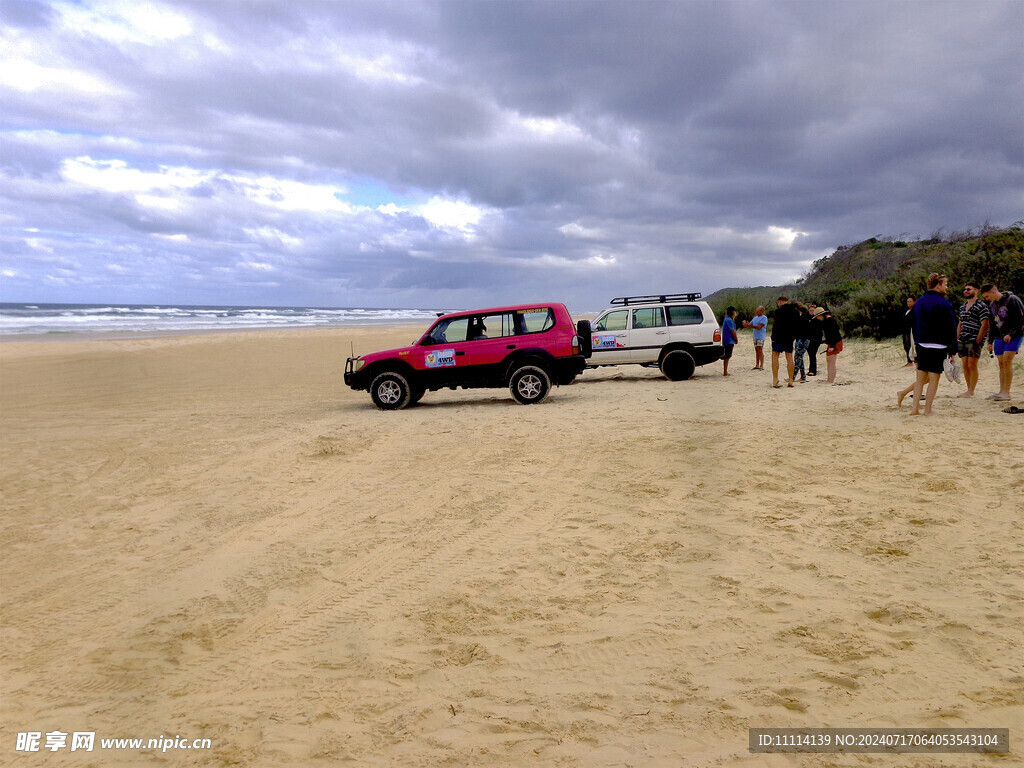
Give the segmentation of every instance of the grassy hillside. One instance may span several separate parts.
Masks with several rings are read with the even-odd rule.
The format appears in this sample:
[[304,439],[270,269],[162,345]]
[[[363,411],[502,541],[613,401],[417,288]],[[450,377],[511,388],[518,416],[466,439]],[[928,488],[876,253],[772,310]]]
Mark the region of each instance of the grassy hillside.
[[933,271],[950,277],[950,298],[956,305],[965,281],[994,282],[1002,289],[1024,296],[1024,221],[1008,228],[953,233],[944,237],[939,233],[927,240],[908,242],[872,238],[852,246],[842,246],[831,255],[814,263],[806,276],[794,285],[723,289],[709,296],[708,300],[719,318],[729,304],[736,306],[742,318],[749,318],[758,305],[764,305],[771,317],[777,296],[784,295],[802,302],[814,301],[826,304],[841,322],[845,334],[884,338],[899,335],[907,295],[916,297],[924,293],[926,276]]

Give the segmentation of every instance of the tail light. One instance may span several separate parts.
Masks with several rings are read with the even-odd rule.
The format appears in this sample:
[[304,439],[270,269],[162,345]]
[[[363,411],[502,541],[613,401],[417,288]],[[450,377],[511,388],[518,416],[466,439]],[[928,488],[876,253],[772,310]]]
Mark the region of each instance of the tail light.
[[722,341],[722,337],[721,330],[716,328],[714,333],[713,340],[715,343],[719,343]]
[[576,355],[580,354],[580,339],[578,335],[574,335],[571,342],[572,350],[572,354]]

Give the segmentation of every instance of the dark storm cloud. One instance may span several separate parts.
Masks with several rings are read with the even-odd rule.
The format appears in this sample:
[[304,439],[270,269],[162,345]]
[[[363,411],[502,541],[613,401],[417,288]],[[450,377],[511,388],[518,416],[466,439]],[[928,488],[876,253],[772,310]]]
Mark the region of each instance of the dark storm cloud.
[[1019,42],[1024,5],[1016,2],[545,2],[181,2],[147,5],[118,0],[44,5],[25,0],[3,0],[0,11],[8,57],[3,87],[0,214],[4,298],[44,300],[58,288],[62,298],[168,301],[189,292],[195,301],[388,305],[488,304],[545,295],[594,309],[613,294],[650,291],[653,285],[702,290],[791,279],[832,248],[881,233],[914,235],[1021,219],[1024,178],[1024,52]]

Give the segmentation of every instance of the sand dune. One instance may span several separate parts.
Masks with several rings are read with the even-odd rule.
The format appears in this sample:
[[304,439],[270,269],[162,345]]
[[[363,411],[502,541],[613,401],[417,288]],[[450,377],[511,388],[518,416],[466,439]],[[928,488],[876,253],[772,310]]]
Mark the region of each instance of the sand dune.
[[[96,751],[75,765],[658,766],[705,765],[1022,765],[1020,756],[749,755],[746,730],[752,726],[1009,727],[1018,739],[1024,714],[1024,535],[1024,422],[983,399],[954,399],[960,388],[942,383],[934,419],[910,419],[892,394],[910,380],[898,347],[853,341],[841,358],[839,388],[816,380],[787,391],[770,389],[770,373],[750,372],[751,344],[744,335],[729,380],[713,365],[681,384],[636,366],[591,370],[538,406],[518,406],[504,389],[430,393],[413,409],[385,414],[341,382],[346,355],[411,342],[419,328],[254,333],[86,342],[0,344],[3,516],[1,665],[4,760],[29,766],[44,758],[11,750],[19,731],[92,731],[99,736],[210,738],[210,751]],[[984,359],[980,391],[995,382],[995,362]]]

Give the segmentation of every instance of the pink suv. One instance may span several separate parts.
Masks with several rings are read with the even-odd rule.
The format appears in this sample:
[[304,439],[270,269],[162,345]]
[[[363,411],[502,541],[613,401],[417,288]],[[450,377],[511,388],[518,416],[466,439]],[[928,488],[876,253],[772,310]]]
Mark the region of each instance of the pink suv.
[[376,407],[386,410],[397,410],[419,401],[427,390],[467,388],[509,387],[513,397],[521,404],[539,403],[547,397],[552,384],[569,384],[582,372],[591,353],[591,334],[589,322],[581,321],[575,326],[566,307],[559,303],[541,303],[458,312],[441,316],[414,345],[346,359],[344,382],[354,390],[368,390]]

